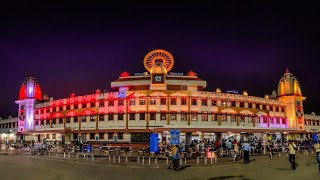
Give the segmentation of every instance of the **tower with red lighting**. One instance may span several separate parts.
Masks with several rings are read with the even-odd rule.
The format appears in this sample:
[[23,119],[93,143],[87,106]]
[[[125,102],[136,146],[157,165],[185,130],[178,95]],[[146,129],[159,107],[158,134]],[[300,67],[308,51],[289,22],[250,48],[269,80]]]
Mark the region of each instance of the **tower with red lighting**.
[[40,86],[35,78],[29,75],[23,83],[20,89],[19,96],[19,100],[15,101],[18,106],[19,106],[18,113],[18,132],[22,132],[35,129],[34,128],[34,105],[37,101],[41,101],[42,99],[42,94]]

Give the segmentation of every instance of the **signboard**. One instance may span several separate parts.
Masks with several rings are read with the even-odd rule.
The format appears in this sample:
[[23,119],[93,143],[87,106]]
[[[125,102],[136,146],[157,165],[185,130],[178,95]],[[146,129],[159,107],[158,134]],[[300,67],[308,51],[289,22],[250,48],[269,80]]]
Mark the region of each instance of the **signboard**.
[[158,141],[158,134],[150,134],[150,143],[149,148],[150,146],[150,152],[159,152]]
[[171,129],[170,132],[171,137],[170,144],[173,145],[180,145],[180,130],[178,129]]

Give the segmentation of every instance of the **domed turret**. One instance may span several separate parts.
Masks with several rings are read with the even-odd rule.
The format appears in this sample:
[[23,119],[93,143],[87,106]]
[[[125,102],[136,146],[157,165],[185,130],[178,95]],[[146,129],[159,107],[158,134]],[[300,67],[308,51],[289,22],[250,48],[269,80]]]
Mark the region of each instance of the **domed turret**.
[[19,100],[26,99],[31,99],[42,100],[42,94],[40,86],[34,77],[30,76],[25,80],[20,89],[19,96]]
[[153,74],[167,74],[167,70],[163,64],[162,60],[159,59],[158,61],[157,59],[153,67],[151,68],[150,73]]
[[289,95],[291,95],[302,96],[301,89],[299,83],[295,77],[290,73],[288,69],[286,69],[286,72],[282,77],[279,82],[278,87],[278,96]]

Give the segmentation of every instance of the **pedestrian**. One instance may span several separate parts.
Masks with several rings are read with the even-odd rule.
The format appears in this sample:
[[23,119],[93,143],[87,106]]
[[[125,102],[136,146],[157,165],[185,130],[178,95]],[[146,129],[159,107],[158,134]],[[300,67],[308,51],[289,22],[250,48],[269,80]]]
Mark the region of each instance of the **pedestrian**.
[[290,141],[288,146],[289,162],[291,163],[291,167],[294,171],[296,168],[295,158],[296,150],[296,146],[294,142],[292,141]]
[[180,158],[180,153],[178,147],[175,145],[173,145],[172,150],[172,164],[171,162],[168,168],[171,169],[171,165],[172,165],[174,170],[179,170],[179,164],[180,166],[179,162]]
[[249,156],[251,148],[248,142],[249,141],[245,141],[245,142],[242,147],[244,154],[244,164],[249,163]]
[[320,139],[314,146],[317,156],[316,157],[318,158],[320,151]]

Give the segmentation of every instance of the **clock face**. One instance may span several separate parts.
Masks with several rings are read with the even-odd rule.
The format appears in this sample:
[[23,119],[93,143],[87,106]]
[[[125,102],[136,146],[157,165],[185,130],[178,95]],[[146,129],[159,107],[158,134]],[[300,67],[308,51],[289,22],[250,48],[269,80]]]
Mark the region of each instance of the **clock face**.
[[157,82],[162,82],[163,80],[163,79],[162,75],[155,75],[154,77],[154,81]]

